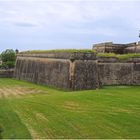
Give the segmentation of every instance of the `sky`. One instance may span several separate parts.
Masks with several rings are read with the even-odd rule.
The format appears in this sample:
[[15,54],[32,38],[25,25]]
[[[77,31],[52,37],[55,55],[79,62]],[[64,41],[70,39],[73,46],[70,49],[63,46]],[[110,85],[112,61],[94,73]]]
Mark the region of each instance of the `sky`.
[[111,41],[115,43],[126,43],[139,41],[138,35],[140,28],[140,17],[139,13],[140,7],[140,0],[0,0],[0,52],[6,49],[18,49],[19,51],[30,50],[41,50],[64,49],[91,49],[93,44]]

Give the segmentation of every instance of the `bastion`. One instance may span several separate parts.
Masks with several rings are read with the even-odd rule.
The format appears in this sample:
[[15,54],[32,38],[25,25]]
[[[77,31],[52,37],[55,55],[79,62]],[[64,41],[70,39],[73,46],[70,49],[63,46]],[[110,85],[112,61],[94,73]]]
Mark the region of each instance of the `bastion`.
[[[76,51],[72,52],[66,51],[59,51],[57,52],[53,51],[43,52],[37,51],[25,52],[17,54],[16,64],[14,73],[14,77],[19,80],[22,80],[32,82],[38,84],[46,85],[51,87],[55,87],[63,89],[74,90],[80,90],[95,89],[105,85],[140,85],[140,53],[138,53],[140,43],[131,43],[123,45],[120,45],[116,48],[118,44],[106,43],[95,45],[94,52],[93,50],[85,51]],[[126,49],[130,51],[137,51],[137,53],[126,53]],[[110,52],[103,52],[109,48]]]
[[98,76],[98,69],[96,55],[95,53],[90,52],[84,53],[86,52],[48,52],[43,54],[35,53],[28,53],[18,54],[17,57],[15,71],[14,75],[16,79],[21,80],[29,81],[34,83],[46,85],[48,86],[60,88],[74,90],[91,89],[95,89],[99,87]]

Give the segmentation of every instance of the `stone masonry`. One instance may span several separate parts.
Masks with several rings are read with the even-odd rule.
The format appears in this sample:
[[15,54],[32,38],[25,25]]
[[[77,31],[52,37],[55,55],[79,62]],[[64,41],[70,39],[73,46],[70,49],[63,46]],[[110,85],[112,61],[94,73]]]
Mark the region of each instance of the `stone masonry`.
[[36,54],[21,54],[17,55],[15,74],[16,79],[28,81],[35,83],[40,84],[66,89],[74,90],[91,89],[95,89],[99,87],[98,83],[97,66],[96,55],[93,53],[61,53],[57,52],[59,53]]
[[93,46],[93,50],[94,50],[98,53],[114,53],[119,54],[134,53],[140,53],[140,45],[139,41],[137,44],[137,42],[126,44],[115,44],[112,42],[106,42],[104,43],[94,44]]
[[15,78],[19,80],[23,80],[32,82],[37,84],[41,84],[49,86],[54,87],[72,90],[77,90],[94,89],[98,88],[103,85],[140,85],[140,58],[130,58],[126,60],[120,60],[116,58],[96,57],[96,53],[83,53],[79,52],[75,53],[61,52],[51,53],[49,52],[45,54],[18,54],[17,57],[15,70],[14,75]]

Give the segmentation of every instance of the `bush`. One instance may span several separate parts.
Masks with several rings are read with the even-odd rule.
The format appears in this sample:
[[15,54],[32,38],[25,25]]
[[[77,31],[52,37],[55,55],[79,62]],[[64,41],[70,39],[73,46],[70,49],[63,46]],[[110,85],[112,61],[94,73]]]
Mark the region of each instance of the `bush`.
[[9,49],[6,50],[1,53],[1,57],[0,55],[2,61],[2,65],[0,67],[1,68],[5,69],[9,69],[14,68],[16,59],[16,55],[14,51],[15,50]]
[[5,69],[10,69],[15,67],[15,62],[13,61],[6,61],[8,62],[3,62],[1,66],[0,67],[0,68]]
[[14,50],[10,49],[6,49],[8,50],[2,52],[1,54],[1,58],[2,62],[13,61],[15,62],[16,58],[16,54],[15,54]]

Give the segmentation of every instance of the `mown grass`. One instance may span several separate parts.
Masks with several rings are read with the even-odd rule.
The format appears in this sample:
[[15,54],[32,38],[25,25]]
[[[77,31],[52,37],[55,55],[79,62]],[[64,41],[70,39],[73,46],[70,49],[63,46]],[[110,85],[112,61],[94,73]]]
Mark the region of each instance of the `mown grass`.
[[0,79],[0,127],[3,131],[0,134],[1,138],[41,138],[67,138],[106,138],[140,138],[140,86],[117,86],[103,87],[102,89],[83,91],[79,91],[69,92],[53,89],[47,87],[19,81],[12,79]]
[[102,57],[113,58],[111,57],[116,58],[120,60],[124,60],[130,58],[140,58],[140,53],[134,54],[135,53],[127,54],[122,54],[108,53],[98,53],[97,55],[98,57]]
[[49,53],[62,52],[67,52],[72,53],[76,52],[87,53],[91,53],[96,52],[94,50],[86,49],[58,49],[54,50],[35,50],[23,51],[19,53],[22,54],[42,54]]

